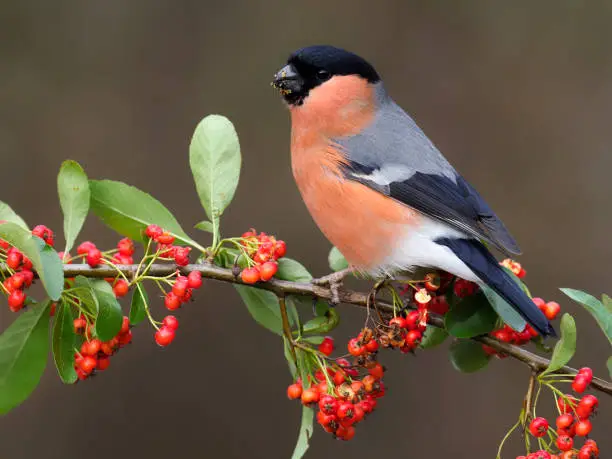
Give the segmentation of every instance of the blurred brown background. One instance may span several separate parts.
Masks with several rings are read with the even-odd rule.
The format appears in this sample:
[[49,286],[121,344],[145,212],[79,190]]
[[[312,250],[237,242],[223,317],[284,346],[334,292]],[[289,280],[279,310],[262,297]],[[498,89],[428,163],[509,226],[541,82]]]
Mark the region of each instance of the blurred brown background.
[[[187,158],[189,140],[197,122],[208,113],[221,113],[233,120],[241,137],[244,166],[240,187],[223,223],[226,234],[239,234],[250,226],[279,235],[288,242],[290,256],[300,260],[316,274],[325,274],[329,245],[311,221],[292,181],[289,160],[289,121],[287,112],[268,82],[294,48],[318,42],[346,47],[371,60],[383,76],[390,92],[411,114],[457,168],[478,188],[509,226],[523,248],[529,284],[537,295],[561,301],[564,310],[575,314],[579,327],[579,349],[574,363],[590,364],[602,376],[610,347],[592,319],[560,294],[557,287],[568,286],[611,294],[610,261],[612,138],[612,2],[392,1],[224,2],[200,1],[3,1],[0,10],[0,199],[11,205],[32,225],[44,222],[60,233],[62,224],[54,180],[62,159],[79,160],[91,177],[122,180],[150,192],[168,206],[187,229],[203,217],[191,178]],[[194,303],[180,311],[181,327],[175,343],[164,351],[155,346],[150,327],[137,327],[133,345],[117,355],[106,373],[70,388],[60,383],[51,360],[40,386],[27,402],[0,420],[0,455],[3,459],[132,458],[289,458],[298,430],[301,408],[284,397],[289,378],[279,339],[255,324],[231,287],[209,282]],[[388,395],[350,443],[335,442],[317,426],[309,457],[429,457],[492,458],[507,428],[515,422],[527,384],[527,369],[514,361],[496,361],[484,372],[469,376],[456,373],[447,361],[446,347],[411,358],[386,354]],[[592,431],[607,457],[611,448],[612,404],[606,399]],[[116,242],[117,237],[91,217],[83,233],[106,247]],[[339,342],[358,327],[362,313],[344,307],[343,325],[335,336]],[[14,316],[1,306],[0,325],[3,330]],[[516,435],[505,457],[512,458],[522,440]],[[541,406],[552,405],[548,393]]]

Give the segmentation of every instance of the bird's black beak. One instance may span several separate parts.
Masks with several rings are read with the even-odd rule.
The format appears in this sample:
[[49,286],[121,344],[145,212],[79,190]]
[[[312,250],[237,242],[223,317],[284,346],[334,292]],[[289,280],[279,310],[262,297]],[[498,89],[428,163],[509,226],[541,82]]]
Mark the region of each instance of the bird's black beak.
[[304,83],[303,79],[296,70],[294,66],[290,64],[288,64],[276,73],[273,80],[272,85],[280,91],[282,95],[286,96],[292,94],[301,93]]

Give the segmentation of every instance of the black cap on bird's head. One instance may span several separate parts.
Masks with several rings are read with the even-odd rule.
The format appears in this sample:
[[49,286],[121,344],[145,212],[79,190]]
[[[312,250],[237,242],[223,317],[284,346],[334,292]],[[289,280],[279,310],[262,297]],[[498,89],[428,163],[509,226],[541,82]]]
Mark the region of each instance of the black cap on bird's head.
[[309,91],[338,75],[355,75],[363,78],[371,83],[379,82],[380,78],[374,67],[364,59],[348,51],[328,45],[319,45],[301,48],[290,55],[286,66],[276,73],[272,84],[280,91],[287,103],[294,105],[300,105],[308,95]]

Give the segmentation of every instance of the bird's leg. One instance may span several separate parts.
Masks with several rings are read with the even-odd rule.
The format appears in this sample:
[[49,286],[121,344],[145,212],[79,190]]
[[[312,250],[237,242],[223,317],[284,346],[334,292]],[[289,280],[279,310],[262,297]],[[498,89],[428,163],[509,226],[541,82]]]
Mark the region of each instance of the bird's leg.
[[340,303],[339,294],[339,289],[342,285],[345,277],[354,272],[353,268],[349,267],[322,277],[312,280],[311,282],[316,285],[323,286],[329,286],[331,293],[331,298],[330,303],[335,306]]

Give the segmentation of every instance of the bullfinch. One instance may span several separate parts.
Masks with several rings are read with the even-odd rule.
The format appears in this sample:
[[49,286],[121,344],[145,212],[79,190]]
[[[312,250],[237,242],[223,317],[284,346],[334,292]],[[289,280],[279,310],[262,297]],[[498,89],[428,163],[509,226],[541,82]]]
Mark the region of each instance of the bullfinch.
[[492,246],[507,254],[520,254],[519,247],[502,222],[480,195],[451,165],[413,120],[387,93],[379,75],[372,65],[356,54],[331,46],[309,46],[293,52],[284,67],[275,74],[272,84],[279,90],[290,111],[292,125],[291,134],[292,171],[302,197],[315,222],[330,242],[340,250],[353,270],[374,276],[391,275],[421,267],[439,269],[480,285],[486,284],[509,304],[543,336],[555,335],[555,331],[543,313],[500,265],[485,244]]

